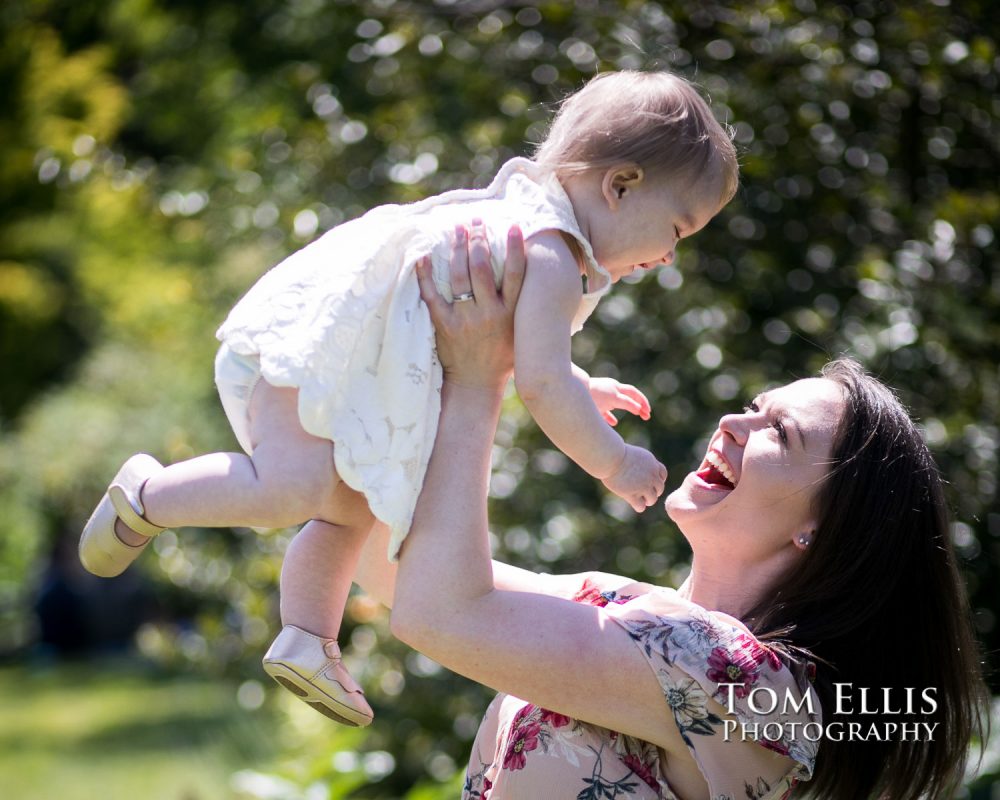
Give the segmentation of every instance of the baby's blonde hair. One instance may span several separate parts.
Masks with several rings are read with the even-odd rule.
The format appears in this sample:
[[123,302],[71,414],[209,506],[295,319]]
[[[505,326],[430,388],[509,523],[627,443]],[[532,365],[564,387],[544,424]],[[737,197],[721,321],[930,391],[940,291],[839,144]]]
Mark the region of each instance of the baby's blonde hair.
[[546,138],[536,149],[533,160],[562,178],[623,163],[634,163],[653,177],[676,177],[689,179],[693,185],[704,177],[719,186],[719,208],[731,200],[738,188],[738,164],[736,151],[729,133],[713,116],[706,102],[691,83],[678,76],[663,72],[620,71],[599,74],[562,102]]

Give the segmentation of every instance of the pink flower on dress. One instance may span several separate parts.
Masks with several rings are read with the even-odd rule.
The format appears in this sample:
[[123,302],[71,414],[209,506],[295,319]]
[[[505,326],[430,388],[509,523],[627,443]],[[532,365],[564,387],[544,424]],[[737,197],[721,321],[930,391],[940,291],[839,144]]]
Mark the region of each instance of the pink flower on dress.
[[491,790],[493,785],[489,778],[484,776],[483,783],[483,788],[482,792],[480,796],[480,800],[488,800],[489,794]]
[[761,738],[756,740],[759,744],[768,749],[778,753],[784,756],[789,756],[790,752],[789,747],[781,740],[772,740],[762,736]]
[[627,766],[645,783],[653,790],[659,790],[659,784],[657,780],[653,775],[652,766],[642,762],[637,755],[629,754],[621,757],[622,762]]
[[561,727],[569,724],[571,720],[568,716],[544,709],[540,709],[541,713],[540,721],[543,723],[548,723],[553,727]]
[[511,725],[512,729],[517,728],[520,723],[530,715],[533,713],[536,707],[530,703],[524,703],[517,711],[512,721]]
[[503,768],[513,770],[523,769],[526,765],[526,752],[536,749],[539,743],[538,736],[541,726],[539,722],[525,723],[514,730],[511,741],[504,756]]
[[572,600],[579,603],[588,604],[600,607],[605,607],[610,602],[618,604],[622,604],[633,598],[631,595],[618,595],[618,593],[612,590],[602,592],[588,577],[584,581],[581,589],[573,596]]
[[744,637],[745,641],[739,642],[739,646],[729,650],[719,647],[713,649],[708,659],[709,669],[705,672],[708,678],[717,683],[740,684],[734,688],[734,694],[740,698],[746,697],[758,679],[760,665],[765,657],[763,648],[751,639]]
[[762,645],[762,648],[767,661],[772,671],[780,671],[782,667],[782,663],[778,653],[773,650],[772,649]]
[[774,671],[779,671],[783,665],[777,653],[761,643],[752,637],[745,635],[741,635],[734,641],[739,649],[746,650],[757,664],[767,661],[770,667]]

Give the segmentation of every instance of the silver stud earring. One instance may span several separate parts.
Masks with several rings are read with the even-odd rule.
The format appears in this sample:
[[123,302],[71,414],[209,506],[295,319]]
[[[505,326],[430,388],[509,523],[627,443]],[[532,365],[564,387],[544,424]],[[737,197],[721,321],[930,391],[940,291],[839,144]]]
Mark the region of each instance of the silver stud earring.
[[803,534],[798,537],[798,544],[802,545],[802,546],[806,547],[810,544],[810,540],[807,536]]

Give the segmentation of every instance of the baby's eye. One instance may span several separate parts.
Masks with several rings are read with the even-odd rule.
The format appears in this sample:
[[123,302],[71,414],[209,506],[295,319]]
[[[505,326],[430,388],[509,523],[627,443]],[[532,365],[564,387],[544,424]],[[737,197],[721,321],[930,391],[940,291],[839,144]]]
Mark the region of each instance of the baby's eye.
[[756,401],[749,401],[744,405],[743,409],[744,413],[759,412],[759,407]]

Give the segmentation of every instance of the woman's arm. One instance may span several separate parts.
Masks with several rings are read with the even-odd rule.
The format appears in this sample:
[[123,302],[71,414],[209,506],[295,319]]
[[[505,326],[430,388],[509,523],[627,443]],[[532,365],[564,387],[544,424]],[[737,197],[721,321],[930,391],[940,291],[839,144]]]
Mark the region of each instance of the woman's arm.
[[[508,263],[501,295],[494,290],[488,264],[474,238],[472,244],[472,285],[477,301],[449,306],[433,291],[425,265],[417,272],[438,331],[438,351],[446,372],[438,434],[410,533],[400,554],[391,624],[395,635],[440,663],[479,682],[564,714],[648,740],[675,754],[686,751],[654,674],[624,629],[609,619],[602,609],[543,594],[499,588],[490,559],[486,505],[491,449],[500,407],[501,389],[512,366],[512,320],[519,270]],[[468,291],[469,279],[460,267],[452,280],[455,293]]]
[[[492,559],[492,570],[494,587],[508,591],[526,592],[570,599],[577,595],[587,580],[602,591],[610,589],[618,590],[626,586],[638,586],[633,580],[617,575],[592,571],[584,573],[560,575],[540,574]],[[393,608],[398,563],[388,562],[386,557],[389,541],[389,528],[377,522],[365,543],[353,581],[371,597],[388,608]],[[326,525],[327,523],[313,520],[308,525]]]

